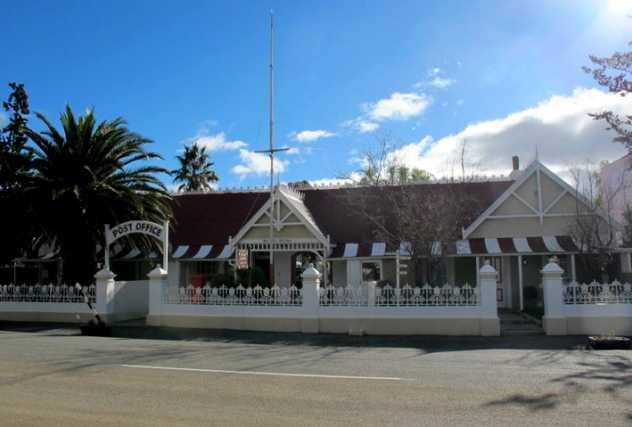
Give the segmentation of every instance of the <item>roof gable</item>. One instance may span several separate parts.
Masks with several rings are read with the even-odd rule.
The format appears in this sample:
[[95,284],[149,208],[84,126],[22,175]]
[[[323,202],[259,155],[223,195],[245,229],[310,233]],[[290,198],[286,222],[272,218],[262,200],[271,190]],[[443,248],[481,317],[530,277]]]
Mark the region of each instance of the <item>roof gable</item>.
[[542,226],[546,217],[574,216],[577,203],[586,203],[583,197],[579,196],[575,190],[567,183],[541,163],[539,160],[535,160],[526,168],[514,183],[475,220],[472,224],[463,231],[463,238],[467,239],[487,221],[497,219],[507,219],[524,220],[528,218],[536,218]]
[[312,238],[324,244],[328,244],[328,240],[321,231],[308,209],[303,202],[303,195],[290,189],[286,186],[280,185],[275,188],[274,197],[270,197],[248,221],[232,239],[231,243],[235,244],[242,240],[263,239],[269,239],[268,231],[272,225],[276,234],[289,239],[296,238],[301,239]]

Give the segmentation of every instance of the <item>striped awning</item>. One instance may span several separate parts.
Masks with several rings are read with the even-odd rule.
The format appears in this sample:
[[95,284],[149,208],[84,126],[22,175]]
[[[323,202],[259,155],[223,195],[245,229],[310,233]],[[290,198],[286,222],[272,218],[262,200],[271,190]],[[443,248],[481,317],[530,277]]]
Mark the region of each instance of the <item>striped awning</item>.
[[176,246],[172,254],[172,258],[179,260],[226,260],[231,258],[233,254],[233,248],[229,245],[181,245]]
[[[477,238],[457,241],[448,246],[446,255],[491,255],[514,254],[525,254],[572,253],[579,252],[579,248],[570,236],[541,236],[539,237],[511,238]],[[399,248],[392,248],[381,242],[367,243],[340,243],[335,246],[329,258],[379,257],[395,255],[396,252],[405,257],[410,255],[409,242],[401,242]],[[437,255],[441,253],[441,245],[437,242],[433,244],[432,249]]]
[[365,257],[381,257],[386,255],[387,249],[385,242],[361,243],[352,243],[343,243],[336,245],[329,257],[330,258],[342,258]]
[[460,255],[468,255],[479,254],[483,255],[508,254],[550,253],[578,252],[579,249],[570,236],[543,236],[541,237],[507,238],[478,238],[465,240],[461,240],[456,242],[455,250],[450,252]]

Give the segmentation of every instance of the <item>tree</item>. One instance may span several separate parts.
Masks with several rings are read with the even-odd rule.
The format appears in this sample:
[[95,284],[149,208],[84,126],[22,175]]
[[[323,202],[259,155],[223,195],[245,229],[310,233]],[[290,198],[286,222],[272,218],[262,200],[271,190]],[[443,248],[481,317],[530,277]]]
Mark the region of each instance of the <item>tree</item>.
[[623,215],[623,224],[622,243],[623,247],[628,248],[632,247],[632,207],[629,205],[627,205],[624,210]]
[[0,205],[2,209],[3,220],[0,226],[0,232],[4,243],[0,248],[0,264],[5,264],[20,256],[24,255],[24,250],[30,248],[34,225],[31,219],[31,211],[28,199],[24,197],[22,189],[24,181],[28,174],[30,169],[31,154],[26,145],[27,139],[25,132],[29,111],[28,97],[23,84],[15,83],[8,83],[12,91],[7,100],[1,104],[3,109],[10,114],[8,124],[0,130]]
[[430,173],[422,169],[416,168],[410,168],[404,165],[399,158],[395,155],[396,147],[389,142],[387,138],[382,138],[377,141],[376,145],[371,147],[363,153],[362,168],[352,175],[345,178],[361,184],[405,184],[417,182],[425,182],[429,181],[434,177]]
[[[595,68],[583,67],[584,71],[592,75],[599,85],[607,88],[610,92],[625,96],[632,92],[632,51],[627,52],[616,52],[608,57],[599,57],[591,55],[590,60]],[[603,111],[598,113],[590,114],[590,116],[597,120],[604,120],[608,125],[608,130],[613,130],[616,134],[613,140],[620,143],[624,144],[628,151],[632,151],[632,115],[619,115],[612,111]]]
[[25,148],[28,139],[25,134],[29,111],[28,97],[23,84],[13,83],[9,83],[9,87],[13,90],[6,101],[2,103],[3,108],[6,112],[10,112],[9,123],[1,130],[0,137],[0,188],[5,189],[14,189],[18,187],[22,176],[28,168],[29,153]]
[[576,209],[569,228],[569,234],[576,243],[580,251],[579,261],[583,270],[591,279],[600,281],[607,280],[602,276],[614,274],[613,266],[616,254],[615,248],[618,244],[617,238],[620,225],[615,221],[613,213],[614,203],[619,193],[624,190],[625,180],[622,175],[620,182],[613,183],[607,188],[601,185],[600,174],[600,167],[588,164],[571,169],[575,189]]
[[308,180],[301,180],[299,181],[290,182],[286,185],[289,187],[297,190],[306,189],[312,188],[312,186]]
[[196,144],[189,146],[185,146],[183,155],[176,157],[180,164],[180,168],[171,171],[175,183],[182,183],[178,188],[179,191],[208,191],[212,190],[211,183],[217,182],[219,178],[212,169],[214,163],[210,161],[205,147],[200,147]]
[[472,196],[471,189],[468,184],[472,176],[468,176],[464,170],[462,177],[453,177],[440,184],[430,182],[431,176],[428,172],[417,169],[410,170],[399,163],[396,154],[396,150],[383,139],[378,146],[368,150],[363,157],[364,166],[362,170],[354,175],[356,185],[345,190],[343,197],[349,208],[359,212],[371,225],[376,241],[386,242],[387,246],[397,248],[403,243],[408,256],[415,268],[417,280],[428,281],[438,281],[443,273],[443,257],[449,246],[462,237],[461,228],[474,220],[480,202]]
[[[151,141],[126,129],[124,119],[118,118],[97,124],[93,111],[89,110],[77,120],[69,105],[61,116],[62,131],[58,131],[44,115],[36,113],[37,118],[45,125],[45,131],[37,132],[29,128],[25,132],[34,144],[32,166],[33,172],[27,181],[24,190],[34,206],[38,221],[48,241],[56,242],[63,260],[63,277],[66,282],[91,283],[96,269],[97,256],[96,251],[97,243],[103,243],[104,224],[114,224],[133,219],[142,219],[161,223],[169,218],[171,211],[170,197],[165,188],[155,174],[167,172],[162,168],[146,163],[162,157],[144,148]],[[152,241],[140,236],[136,242],[141,246],[150,245]]]

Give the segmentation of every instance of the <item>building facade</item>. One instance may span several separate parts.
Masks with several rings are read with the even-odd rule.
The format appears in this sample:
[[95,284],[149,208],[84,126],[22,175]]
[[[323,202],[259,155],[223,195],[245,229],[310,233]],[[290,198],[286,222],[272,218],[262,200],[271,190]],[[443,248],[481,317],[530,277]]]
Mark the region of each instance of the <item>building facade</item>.
[[[498,273],[498,307],[517,310],[542,305],[541,270],[551,256],[556,256],[565,272],[565,281],[591,281],[580,259],[585,256],[573,239],[571,231],[577,216],[577,204],[583,202],[574,189],[536,159],[525,170],[518,170],[517,160],[509,178],[460,183],[476,201],[471,223],[462,225],[461,239],[449,243],[434,274],[423,274],[407,253],[405,240],[400,245],[379,241],[371,222],[344,200],[355,191],[368,191],[362,187],[293,189],[283,185],[277,186],[272,194],[266,191],[223,192],[175,195],[175,200],[169,280],[170,287],[220,285],[224,282],[283,286],[300,285],[302,269],[311,262],[322,273],[322,286],[363,288],[369,281],[395,288],[412,286],[452,284],[476,286],[480,282],[479,271],[485,260],[489,261]],[[405,191],[425,192],[449,191],[452,183],[408,183]],[[625,262],[615,267],[619,276],[609,278],[623,280],[630,270],[627,250],[619,249]],[[237,274],[239,268],[248,270],[248,276]]]

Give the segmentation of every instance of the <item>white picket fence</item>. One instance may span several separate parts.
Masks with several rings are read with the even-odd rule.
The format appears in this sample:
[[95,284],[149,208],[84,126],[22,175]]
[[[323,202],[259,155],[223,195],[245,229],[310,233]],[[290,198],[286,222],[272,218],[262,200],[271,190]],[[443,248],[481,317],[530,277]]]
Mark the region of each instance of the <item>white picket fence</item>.
[[[372,305],[380,307],[425,306],[474,306],[479,304],[480,298],[478,289],[467,284],[460,286],[446,284],[442,286],[432,286],[428,284],[417,287],[412,287],[408,285],[398,288],[388,285],[381,287],[375,287],[374,298],[370,298],[370,291],[367,285],[326,286],[319,289],[319,306],[365,306]],[[302,306],[302,290],[293,285],[285,286],[262,287],[258,285],[251,287],[239,285],[235,287],[222,286],[218,287],[212,287],[208,284],[202,287],[189,286],[168,289],[163,295],[163,303],[170,304],[184,304],[230,306],[238,305],[253,306]]]
[[338,286],[330,285],[319,289],[319,304],[322,306],[368,306],[369,295],[367,286],[352,285]]
[[275,286],[269,287],[262,287],[258,285],[251,287],[239,285],[235,287],[219,286],[221,287],[212,287],[208,284],[202,287],[194,287],[190,285],[186,287],[180,287],[176,289],[169,289],[163,295],[163,302],[169,304],[189,304],[206,305],[229,306],[239,305],[252,306],[298,306],[302,305],[302,291],[295,286],[283,287]]
[[582,283],[572,282],[564,285],[563,292],[563,299],[564,303],[569,305],[588,304],[632,304],[632,285],[629,283],[621,283],[617,281],[607,284],[599,283],[594,281],[590,283]]
[[96,286],[93,284],[83,288],[83,295],[81,292],[81,287],[66,285],[67,284],[57,285],[50,284],[46,285],[19,285],[10,284],[6,285],[0,285],[0,302],[13,303],[82,303],[87,302],[96,303]]
[[462,286],[447,284],[440,286],[433,286],[426,284],[420,287],[413,287],[406,285],[398,289],[389,285],[376,289],[376,306],[392,306],[474,306],[479,304],[479,289],[466,284]]

